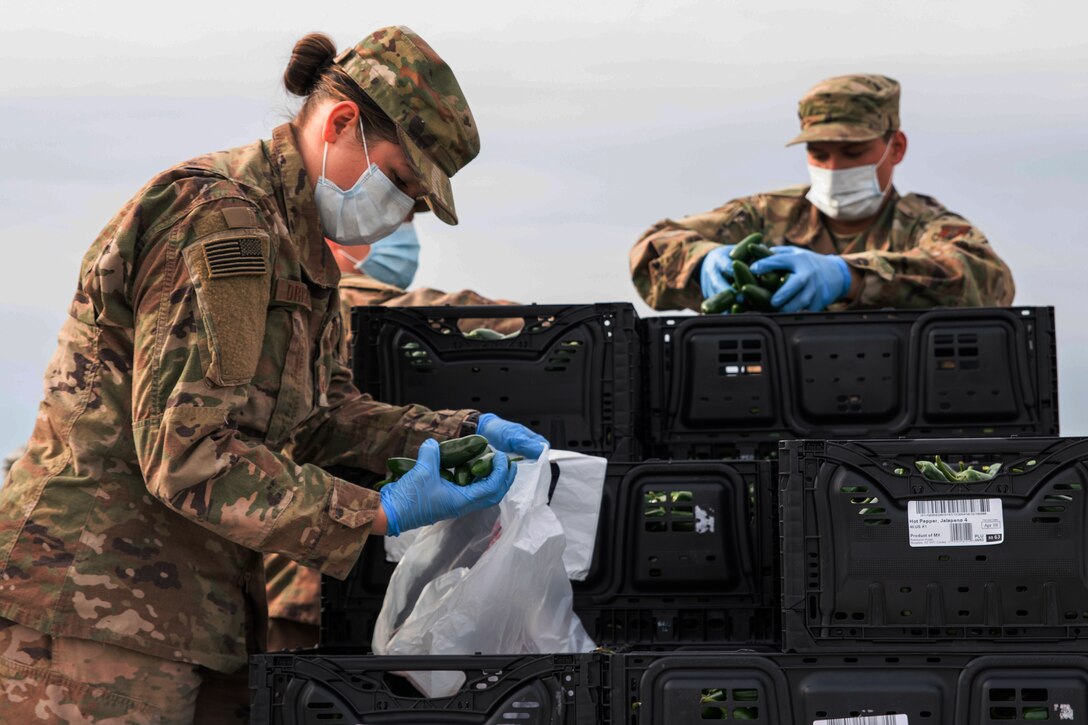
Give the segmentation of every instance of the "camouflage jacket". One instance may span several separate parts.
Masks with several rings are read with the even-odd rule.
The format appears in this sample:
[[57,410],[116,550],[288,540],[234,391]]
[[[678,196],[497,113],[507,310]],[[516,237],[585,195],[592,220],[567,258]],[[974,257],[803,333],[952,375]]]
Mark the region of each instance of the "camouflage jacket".
[[105,641],[161,657],[231,672],[246,662],[248,637],[263,638],[264,588],[261,551],[281,553],[332,576],[345,577],[360,554],[378,504],[377,494],[331,476],[320,467],[339,464],[382,471],[388,456],[413,455],[424,438],[460,436],[473,412],[386,406],[358,392],[346,367],[338,288],[339,272],[319,228],[313,196],[290,124],[276,128],[271,140],[198,158],[153,178],[109,223],[84,257],[76,293],[45,376],[45,395],[27,451],[14,465],[0,496],[0,616],[49,634]]
[[[434,306],[451,305],[462,306],[514,304],[504,300],[497,301],[486,298],[471,290],[446,293],[432,288],[420,288],[409,291],[381,282],[363,274],[343,274],[339,283],[342,318],[345,331],[350,331],[351,308],[357,306]],[[265,573],[269,616],[316,626],[320,624],[320,573],[279,554],[267,554],[265,558]],[[504,333],[512,331],[522,324],[520,319],[498,319],[491,320],[470,320],[465,324],[472,327],[486,326]]]
[[703,298],[698,277],[702,259],[715,247],[735,243],[754,232],[762,232],[768,245],[796,245],[824,254],[839,254],[863,279],[856,299],[831,305],[831,311],[852,308],[919,308],[939,306],[1006,306],[1012,303],[1015,289],[1011,273],[978,229],[930,197],[914,194],[899,196],[895,189],[873,226],[845,242],[836,239],[825,225],[820,212],[804,198],[809,187],[796,187],[734,200],[713,211],[672,221],[667,218],[650,228],[635,245],[630,254],[630,270],[635,287],[648,304],[656,309],[698,308]]

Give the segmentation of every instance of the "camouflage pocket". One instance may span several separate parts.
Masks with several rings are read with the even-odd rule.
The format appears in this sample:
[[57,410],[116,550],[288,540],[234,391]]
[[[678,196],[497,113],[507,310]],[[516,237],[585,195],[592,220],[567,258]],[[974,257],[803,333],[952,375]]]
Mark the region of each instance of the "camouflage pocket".
[[254,376],[262,347],[271,288],[268,233],[257,230],[236,230],[232,229],[207,236],[184,250],[184,259],[193,283],[199,310],[199,322],[207,337],[210,359],[205,375],[211,383],[221,386],[246,385]]

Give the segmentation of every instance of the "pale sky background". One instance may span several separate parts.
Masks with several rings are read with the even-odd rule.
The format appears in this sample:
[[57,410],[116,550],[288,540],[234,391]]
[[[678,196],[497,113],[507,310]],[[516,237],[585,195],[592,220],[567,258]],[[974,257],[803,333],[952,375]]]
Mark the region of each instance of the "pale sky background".
[[643,230],[661,217],[705,211],[733,197],[807,181],[802,150],[782,147],[796,131],[796,99],[820,78],[850,72],[877,72],[897,78],[903,86],[901,116],[911,147],[895,178],[898,189],[931,194],[979,226],[1015,272],[1018,305],[1055,305],[1057,312],[1063,434],[1088,435],[1088,415],[1079,403],[1088,393],[1088,326],[1084,319],[1088,249],[1088,1],[856,0],[734,2],[729,0],[617,0],[345,2],[14,2],[0,6],[0,239],[7,258],[0,268],[0,410],[0,455],[29,434],[41,391],[41,376],[75,285],[81,256],[110,217],[156,172],[201,153],[266,138],[295,108],[280,82],[293,42],[312,29],[328,32],[342,49],[383,24],[405,24],[422,34],[452,66],[472,106],[482,137],[482,154],[453,180],[461,225],[449,228],[428,217],[416,222],[424,248],[417,284],[536,302],[632,301],[647,315],[627,276],[627,251]]

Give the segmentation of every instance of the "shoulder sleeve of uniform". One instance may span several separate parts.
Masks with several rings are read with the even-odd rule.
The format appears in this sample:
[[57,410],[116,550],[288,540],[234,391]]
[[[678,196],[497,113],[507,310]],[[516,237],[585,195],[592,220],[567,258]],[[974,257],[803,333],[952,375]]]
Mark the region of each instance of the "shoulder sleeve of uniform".
[[237,385],[247,383],[255,372],[263,340],[271,286],[274,251],[268,229],[259,216],[258,207],[230,183],[224,183],[220,194],[205,195],[175,227],[171,235],[177,240],[196,298],[200,319],[194,322],[205,332],[209,358],[206,375],[215,385]]
[[793,198],[800,199],[805,197],[809,189],[808,185],[798,185],[765,193],[759,196]]
[[920,194],[910,193],[901,196],[897,202],[896,207],[897,214],[924,222],[929,221],[950,213],[939,201],[932,197]]

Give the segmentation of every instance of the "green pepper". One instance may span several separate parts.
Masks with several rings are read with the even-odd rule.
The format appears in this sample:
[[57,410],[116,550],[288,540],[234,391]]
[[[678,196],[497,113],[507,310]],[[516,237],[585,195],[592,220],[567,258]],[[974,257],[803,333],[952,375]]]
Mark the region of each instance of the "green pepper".
[[494,453],[487,453],[470,463],[470,472],[474,478],[485,478],[492,473]]
[[501,340],[506,339],[507,336],[489,328],[480,327],[462,334],[465,338],[477,340]]
[[449,470],[445,468],[441,468],[439,472],[441,477],[446,481],[455,482],[454,473]]
[[736,282],[734,286],[743,293],[743,287],[750,284],[753,285],[757,284],[757,280],[750,270],[749,266],[742,261],[737,260],[733,264],[733,274]]
[[487,439],[480,435],[471,435],[460,438],[448,440],[439,444],[441,467],[446,468],[454,468],[475,458],[484,452],[488,445]]
[[753,244],[750,248],[750,264],[765,258],[773,256],[772,250],[763,244]]
[[736,297],[736,290],[729,288],[703,301],[700,309],[703,314],[718,314],[723,312],[734,304]]
[[400,457],[387,458],[387,467],[390,473],[398,477],[405,474],[417,464],[416,459]]
[[957,472],[953,469],[945,462],[939,456],[935,456],[935,463],[944,475],[948,481],[953,482],[958,480]]
[[760,285],[772,293],[778,290],[783,284],[781,277],[777,273],[772,272],[759,275],[758,280]]
[[915,465],[925,478],[932,481],[943,482],[948,482],[947,478],[944,474],[933,462],[923,460],[921,461],[916,461]]
[[773,309],[771,302],[773,293],[756,284],[745,284],[741,290],[746,300],[755,308],[760,310],[769,311]]
[[753,245],[762,245],[763,235],[757,232],[749,235],[736,244],[729,254],[730,258],[736,261],[748,262],[751,258],[751,249]]
[[471,465],[467,462],[455,467],[453,479],[455,484],[462,486],[469,485],[473,480],[473,476],[471,472]]

